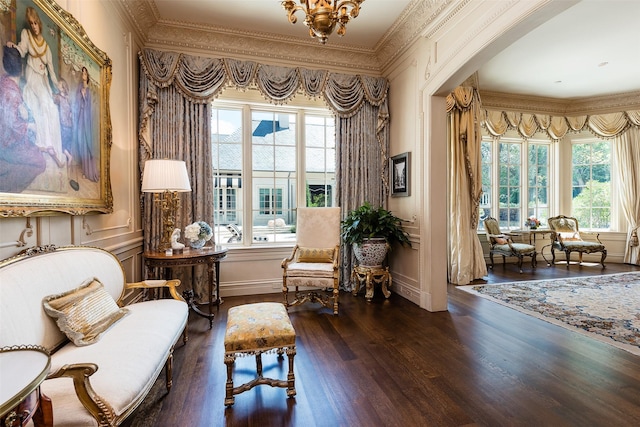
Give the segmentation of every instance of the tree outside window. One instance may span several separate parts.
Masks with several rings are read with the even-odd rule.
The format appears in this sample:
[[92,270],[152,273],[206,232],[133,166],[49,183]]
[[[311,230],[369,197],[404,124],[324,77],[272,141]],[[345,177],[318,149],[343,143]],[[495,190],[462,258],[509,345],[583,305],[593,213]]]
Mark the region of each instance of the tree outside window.
[[485,135],[481,143],[483,193],[480,202],[478,229],[484,229],[482,221],[489,216],[496,217],[499,221],[500,227],[505,230],[519,229],[523,227],[527,217],[532,216],[545,221],[551,211],[550,206],[550,182],[551,170],[550,166],[551,148],[550,141],[542,140],[526,140],[506,137],[495,139]]
[[528,183],[527,218],[532,216],[544,222],[550,216],[549,203],[549,170],[550,166],[549,159],[549,152],[550,148],[549,144],[530,143],[528,147]]
[[512,229],[518,228],[522,225],[521,214],[522,207],[521,202],[521,176],[522,172],[521,143],[513,143],[499,142],[499,221],[501,228]]
[[605,230],[610,228],[611,224],[611,144],[606,141],[592,141],[594,142],[576,143],[572,144],[572,214],[579,222],[580,228]]

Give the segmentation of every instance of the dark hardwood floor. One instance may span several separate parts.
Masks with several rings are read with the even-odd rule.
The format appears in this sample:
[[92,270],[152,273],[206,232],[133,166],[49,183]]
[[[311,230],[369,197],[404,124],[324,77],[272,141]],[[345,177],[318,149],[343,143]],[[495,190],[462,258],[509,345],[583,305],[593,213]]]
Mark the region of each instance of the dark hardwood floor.
[[[295,358],[296,397],[287,399],[285,389],[260,386],[236,396],[236,403],[227,410],[224,405],[226,372],[223,360],[223,343],[227,310],[236,305],[265,301],[281,301],[281,294],[226,298],[220,308],[211,331],[206,319],[191,314],[188,343],[175,349],[173,389],[167,394],[163,394],[163,374],[148,398],[124,425],[131,426],[459,426],[640,426],[640,357],[459,290],[449,285],[449,311],[432,313],[395,294],[386,300],[377,292],[372,302],[367,303],[362,295],[341,294],[339,317],[313,303],[290,309],[290,317],[297,334],[297,354]],[[573,265],[548,267],[541,263],[532,275],[528,269],[521,275],[513,264],[498,265],[482,283],[639,271],[640,267],[608,263],[606,269]],[[279,361],[275,355],[264,355],[264,375],[286,378],[287,360]],[[255,358],[237,358],[235,384],[249,380],[255,371]]]

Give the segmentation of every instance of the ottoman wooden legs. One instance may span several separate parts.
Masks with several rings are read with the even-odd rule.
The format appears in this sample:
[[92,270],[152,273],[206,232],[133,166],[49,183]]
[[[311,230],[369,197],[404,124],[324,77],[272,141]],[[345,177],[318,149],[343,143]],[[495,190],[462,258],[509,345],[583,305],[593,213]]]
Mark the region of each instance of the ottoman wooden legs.
[[288,359],[288,369],[287,380],[280,380],[262,377],[262,352],[255,352],[257,377],[255,379],[244,384],[234,387],[233,382],[233,369],[235,362],[236,354],[225,355],[224,363],[226,364],[227,368],[226,394],[224,403],[228,406],[234,404],[235,398],[234,396],[250,389],[258,385],[269,385],[273,387],[281,387],[287,389],[287,396],[291,397],[296,395],[294,371],[293,372],[294,362],[294,358],[296,351],[295,346],[291,348],[278,349],[278,357],[283,358],[282,353],[286,351]]
[[[235,400],[234,396],[258,385],[267,385],[286,388],[288,397],[295,396],[294,359],[296,352],[295,340],[296,336],[285,306],[280,303],[259,303],[255,304],[247,304],[229,309],[224,342],[225,348],[224,362],[227,368],[227,375],[225,399],[225,406],[233,405]],[[262,353],[277,352],[279,359],[286,352],[288,359],[288,372],[286,381],[263,377]],[[256,360],[256,378],[244,384],[234,387],[233,382],[233,372],[235,361],[237,356],[255,355]]]

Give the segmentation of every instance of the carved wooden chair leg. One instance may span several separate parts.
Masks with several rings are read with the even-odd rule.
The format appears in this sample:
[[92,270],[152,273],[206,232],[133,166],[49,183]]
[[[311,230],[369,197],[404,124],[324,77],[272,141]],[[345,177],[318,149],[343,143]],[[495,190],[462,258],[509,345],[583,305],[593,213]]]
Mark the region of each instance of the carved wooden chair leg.
[[234,404],[235,399],[233,391],[234,386],[233,385],[233,368],[235,361],[235,355],[227,355],[223,358],[227,368],[227,379],[225,389],[225,397],[224,404],[228,406]]
[[263,368],[261,354],[263,354],[259,352],[255,354],[256,366],[257,375],[258,377],[262,377],[264,375],[262,374]]
[[282,289],[284,302],[285,307],[289,307],[288,300],[288,288],[286,280],[286,276],[283,276],[283,285]]
[[287,396],[291,397],[296,395],[295,385],[294,366],[294,358],[296,354],[296,348],[288,347],[286,351],[288,358],[288,368],[289,366],[287,377]]
[[166,362],[165,368],[166,370],[166,388],[169,392],[172,386],[172,382],[173,360],[173,347],[172,347],[168,358]]

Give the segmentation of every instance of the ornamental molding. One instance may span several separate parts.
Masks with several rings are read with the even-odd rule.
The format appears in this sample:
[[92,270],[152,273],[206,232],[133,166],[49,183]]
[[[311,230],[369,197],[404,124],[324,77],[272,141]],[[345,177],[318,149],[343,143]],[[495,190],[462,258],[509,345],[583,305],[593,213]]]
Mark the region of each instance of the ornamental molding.
[[546,114],[554,116],[573,116],[603,114],[640,109],[640,91],[631,92],[595,97],[575,99],[563,99],[517,94],[486,91],[479,89],[482,107],[486,109],[538,114]]
[[382,69],[386,68],[405,52],[419,38],[426,28],[433,24],[454,0],[414,0],[405,10],[395,23],[383,37],[376,47],[376,54],[378,58]]
[[[433,24],[424,32],[423,37],[430,39],[434,38],[436,33],[446,26],[446,24],[450,22],[452,18],[458,14],[471,0],[462,0],[458,1],[445,1],[441,2],[442,4],[438,7],[436,15],[438,19],[434,19]],[[452,3],[455,4],[453,8],[444,13],[444,9]]]
[[150,30],[159,20],[159,13],[154,3],[148,0],[120,0],[116,3],[110,3],[121,17],[128,23],[130,29],[134,32],[136,37],[140,40],[143,46],[147,39],[147,35]]
[[[280,65],[309,66],[340,72],[352,72],[380,77],[381,73],[377,59],[372,50],[353,47],[348,48],[322,47],[312,40],[295,41],[272,34],[250,33],[237,30],[214,28],[186,23],[161,21],[150,29],[145,47],[177,49],[207,56],[214,55],[255,60],[260,57],[261,62]],[[321,55],[317,54],[320,47],[327,53]]]
[[[508,10],[518,3],[519,0],[492,2],[491,5],[492,9],[490,14],[482,15],[482,20],[474,21],[473,26],[464,28],[463,37],[456,38],[455,42],[449,49],[439,51],[436,63],[439,69],[443,69],[458,56],[461,51],[464,51],[467,46],[472,45],[474,40],[482,32],[493,26],[501,16],[505,14]],[[439,31],[448,26],[450,31],[455,31],[457,27],[456,23],[450,23],[458,15],[463,17],[462,13],[465,8],[470,8],[478,5],[471,0],[460,0],[462,1],[451,2],[455,6],[448,11],[440,10],[438,15],[441,15],[433,27],[428,29],[423,36],[429,39],[437,39]]]
[[[430,23],[434,21],[441,12],[456,0],[413,0],[401,15],[373,49],[350,45],[332,46],[321,46],[313,39],[302,38],[294,40],[277,34],[241,31],[237,29],[161,19],[154,0],[118,0],[113,6],[129,25],[142,47],[179,49],[185,49],[193,53],[205,56],[220,55],[251,59],[261,58],[265,62],[290,65],[304,64],[333,71],[366,74],[381,76],[382,70],[407,50]],[[319,48],[327,54],[318,55]]]

